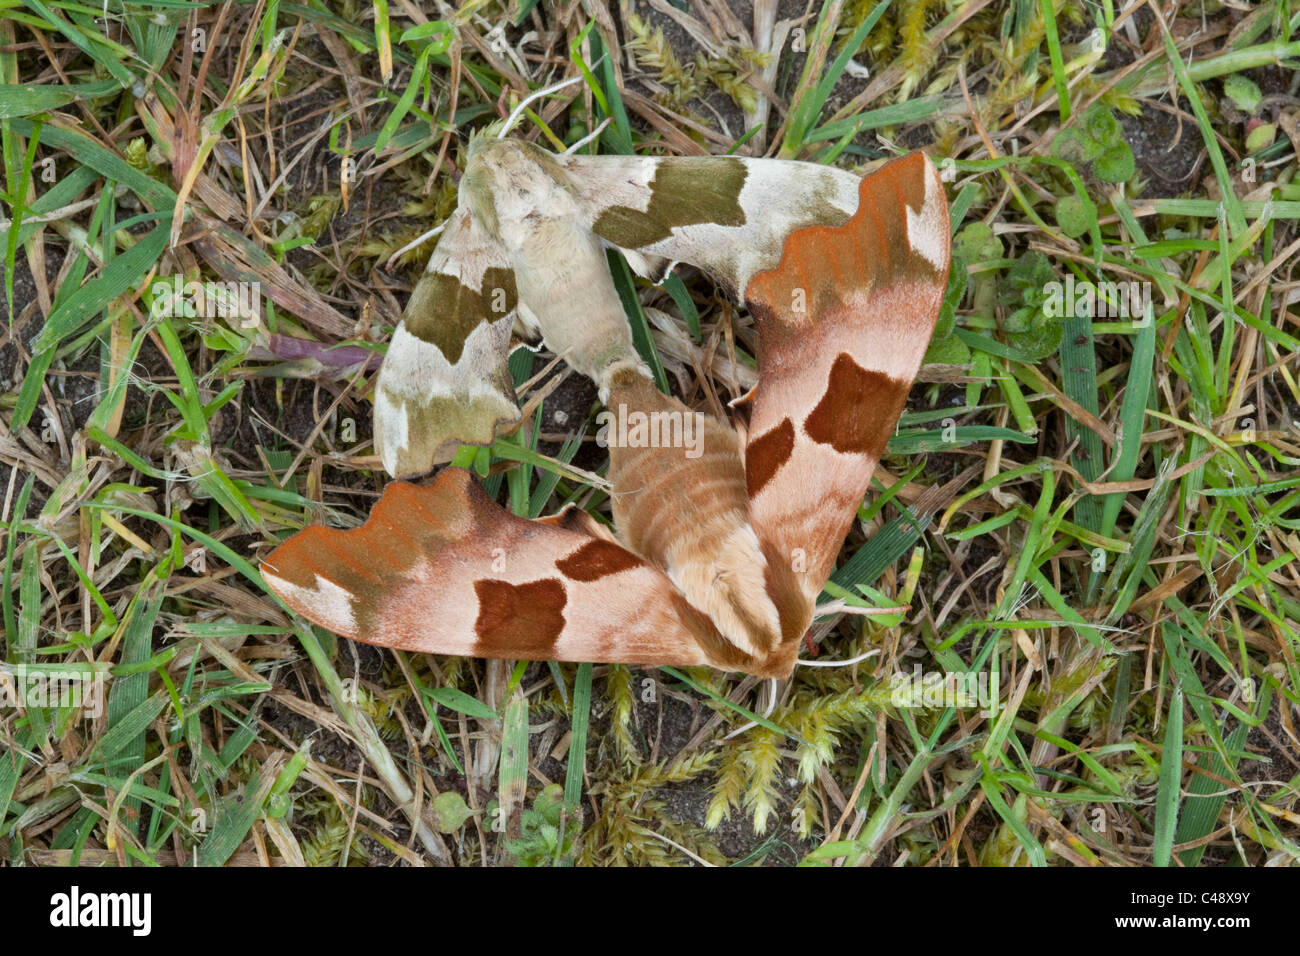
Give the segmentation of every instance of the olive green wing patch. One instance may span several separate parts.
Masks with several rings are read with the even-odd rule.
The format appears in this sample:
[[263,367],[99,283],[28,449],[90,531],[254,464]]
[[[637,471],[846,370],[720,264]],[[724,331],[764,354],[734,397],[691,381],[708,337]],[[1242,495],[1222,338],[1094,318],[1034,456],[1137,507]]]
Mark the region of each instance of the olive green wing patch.
[[684,262],[706,271],[737,297],[753,275],[771,269],[780,261],[785,237],[799,228],[814,225],[838,226],[848,221],[857,208],[859,176],[840,169],[809,163],[736,157],[636,157],[564,155],[555,158],[571,179],[571,190],[582,201],[591,230],[605,242],[629,253],[629,262],[643,274],[657,278],[665,272],[664,263]]
[[378,376],[374,402],[374,443],[386,471],[396,478],[425,474],[436,464],[450,460],[461,443],[490,445],[499,426],[519,422],[520,415],[508,366],[512,330],[517,316],[517,299],[513,272],[502,250],[463,207],[452,215],[395,331]]

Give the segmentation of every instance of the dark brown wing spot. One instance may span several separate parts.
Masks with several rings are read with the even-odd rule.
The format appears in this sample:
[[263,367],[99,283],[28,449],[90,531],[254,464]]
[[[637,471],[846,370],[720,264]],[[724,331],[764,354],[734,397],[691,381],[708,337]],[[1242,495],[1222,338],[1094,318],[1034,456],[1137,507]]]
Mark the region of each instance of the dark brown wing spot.
[[475,651],[477,656],[535,659],[550,659],[554,653],[554,646],[565,625],[563,613],[567,598],[563,583],[554,577],[517,585],[497,579],[480,579],[473,583],[479,606],[475,629],[477,640]]
[[883,452],[906,399],[908,384],[879,371],[862,369],[847,353],[840,353],[833,363],[825,392],[805,422],[804,429],[810,438],[843,454],[864,454],[878,459]]
[[558,570],[571,580],[584,582],[593,581],[605,576],[641,566],[642,561],[626,549],[612,542],[596,539],[585,544],[572,554],[556,563]]
[[753,499],[789,459],[794,445],[794,429],[790,419],[786,418],[775,428],[748,443],[745,455],[747,490],[749,498]]

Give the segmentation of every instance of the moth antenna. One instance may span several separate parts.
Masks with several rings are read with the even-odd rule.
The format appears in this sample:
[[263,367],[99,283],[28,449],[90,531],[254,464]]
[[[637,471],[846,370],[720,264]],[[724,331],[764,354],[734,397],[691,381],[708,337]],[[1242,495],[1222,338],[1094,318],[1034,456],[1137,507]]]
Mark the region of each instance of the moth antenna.
[[[769,719],[774,712],[778,703],[777,687],[778,683],[778,678],[770,678],[764,682],[768,700],[761,717],[765,720]],[[733,738],[759,725],[756,721],[749,721],[722,737],[723,741]]]
[[844,661],[819,661],[797,658],[795,662],[797,665],[815,667],[844,667],[854,665],[880,653],[879,649],[874,649]]
[[[584,81],[584,76],[581,74],[533,92],[523,99],[512,112],[503,125],[497,135],[497,139],[504,139],[517,122],[529,105],[539,99],[552,94],[567,87]],[[592,67],[599,66],[606,56],[602,56]]]
[[599,136],[612,121],[612,117],[608,117],[598,125],[596,129],[565,149],[564,155],[570,155]]
[[384,265],[385,270],[391,270],[393,264],[400,256],[422,244],[428,240],[441,234],[448,223],[444,222],[426,232],[402,247],[391,255]]
[[720,740],[724,741],[729,740],[742,734],[759,725],[754,721],[748,721],[739,727],[728,733]]

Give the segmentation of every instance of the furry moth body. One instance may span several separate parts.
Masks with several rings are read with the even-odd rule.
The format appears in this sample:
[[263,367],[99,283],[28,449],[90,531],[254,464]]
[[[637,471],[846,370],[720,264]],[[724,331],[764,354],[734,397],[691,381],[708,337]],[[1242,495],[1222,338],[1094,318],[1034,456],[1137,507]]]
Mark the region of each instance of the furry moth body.
[[788,676],[815,604],[893,430],[929,340],[947,278],[949,226],[939,175],[921,153],[895,160],[865,178],[823,166],[770,160],[558,156],[511,140],[474,140],[461,189],[461,201],[396,333],[376,388],[376,444],[390,474],[424,473],[460,441],[487,443],[500,423],[519,417],[506,368],[510,329],[535,337],[599,384],[605,403],[647,415],[690,412],[654,388],[635,353],[601,246],[617,245],[642,274],[659,275],[678,260],[699,266],[737,294],[753,313],[760,335],[759,383],[750,395],[746,442],[729,424],[707,417],[697,459],[680,448],[610,447],[616,537],[576,508],[537,522],[515,517],[488,499],[465,471],[446,468],[428,487],[391,483],[365,525],[349,532],[309,527],[263,561],[264,579],[291,608],[340,634],[384,646],[474,656],[713,666],[767,676]]

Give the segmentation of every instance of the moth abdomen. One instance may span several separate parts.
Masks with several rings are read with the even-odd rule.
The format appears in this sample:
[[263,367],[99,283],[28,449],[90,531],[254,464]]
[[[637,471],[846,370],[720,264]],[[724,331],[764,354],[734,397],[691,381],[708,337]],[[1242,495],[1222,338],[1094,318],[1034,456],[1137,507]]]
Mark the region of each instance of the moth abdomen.
[[750,525],[746,479],[738,434],[730,427],[658,391],[635,367],[617,368],[608,378],[610,414],[603,431],[610,450],[615,524],[628,547],[666,572],[691,604],[711,618],[721,634],[742,652],[760,658],[781,640],[781,618],[767,590],[768,570],[762,545]]

